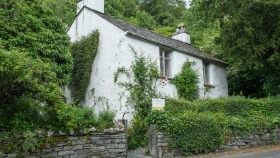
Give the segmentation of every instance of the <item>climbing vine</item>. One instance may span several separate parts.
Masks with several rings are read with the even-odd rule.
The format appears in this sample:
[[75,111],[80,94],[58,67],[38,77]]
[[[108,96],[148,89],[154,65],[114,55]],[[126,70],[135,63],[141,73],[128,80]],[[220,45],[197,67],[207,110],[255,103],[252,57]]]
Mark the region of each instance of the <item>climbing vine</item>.
[[192,65],[194,65],[194,62],[191,62],[187,61],[183,64],[181,72],[175,76],[173,80],[170,82],[172,83],[176,86],[178,93],[179,97],[188,100],[193,100],[197,98],[198,96],[198,75],[196,71],[192,70]]
[[74,65],[71,78],[70,84],[70,88],[72,92],[72,97],[73,97],[75,101],[80,101],[84,99],[86,91],[87,88],[90,80],[90,76],[91,72],[92,64],[94,60],[98,50],[99,40],[99,31],[95,31],[86,37],[82,37],[82,39],[72,44],[71,48],[71,52],[74,60]]
[[[127,104],[133,106],[135,111],[134,119],[132,123],[133,128],[129,129],[128,134],[128,146],[130,149],[139,147],[145,145],[147,141],[146,132],[148,128],[148,124],[144,120],[148,115],[151,109],[152,98],[157,96],[156,91],[156,84],[159,74],[158,68],[156,62],[151,59],[151,58],[144,56],[143,52],[139,54],[135,49],[131,48],[133,53],[134,53],[135,59],[130,68],[120,67],[117,71],[114,76],[114,82],[119,85],[123,87],[130,93],[130,97],[128,99]],[[127,82],[122,81],[119,77],[122,73],[130,80]]]

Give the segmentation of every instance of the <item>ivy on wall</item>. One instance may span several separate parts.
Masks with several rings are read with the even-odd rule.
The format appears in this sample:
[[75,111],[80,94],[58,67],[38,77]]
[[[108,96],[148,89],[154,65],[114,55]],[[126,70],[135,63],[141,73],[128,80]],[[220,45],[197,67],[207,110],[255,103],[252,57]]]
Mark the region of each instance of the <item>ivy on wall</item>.
[[193,62],[187,61],[183,64],[181,72],[175,76],[171,83],[175,85],[177,89],[179,97],[191,101],[198,98],[198,75],[196,71],[192,70],[192,65],[195,63]]
[[[130,68],[119,67],[117,71],[114,75],[114,82],[124,88],[131,94],[127,99],[127,105],[132,105],[135,111],[134,118],[132,123],[132,127],[128,131],[128,149],[134,149],[140,147],[146,146],[147,140],[146,133],[149,127],[148,124],[144,121],[150,112],[151,108],[152,98],[159,96],[156,92],[156,84],[158,79],[159,73],[158,68],[156,62],[152,60],[152,58],[144,56],[144,52],[139,53],[133,48],[131,48],[134,55],[134,60],[132,63]],[[130,81],[124,81],[119,78],[120,75],[125,75]]]
[[98,31],[94,31],[94,32],[90,34],[86,37],[82,37],[82,39],[72,44],[71,48],[71,52],[74,60],[74,65],[73,69],[70,83],[70,87],[72,94],[73,99],[78,102],[84,99],[89,82],[92,69],[92,64],[94,60],[98,50],[99,40],[99,33]]

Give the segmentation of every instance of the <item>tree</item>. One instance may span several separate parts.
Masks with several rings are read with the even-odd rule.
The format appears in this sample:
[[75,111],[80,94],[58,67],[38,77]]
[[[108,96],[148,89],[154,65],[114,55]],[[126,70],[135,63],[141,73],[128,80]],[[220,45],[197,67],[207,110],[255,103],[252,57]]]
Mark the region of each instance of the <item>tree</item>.
[[153,17],[146,12],[144,11],[137,11],[135,17],[131,17],[129,20],[129,22],[139,26],[143,28],[146,28],[152,30],[156,27],[156,22]]
[[62,98],[63,98],[60,88],[55,84],[56,76],[48,64],[38,59],[34,59],[26,53],[19,52],[14,50],[8,51],[0,49],[0,89],[0,129],[19,130],[26,129],[33,130],[31,129],[42,128],[47,129],[52,125],[56,129],[63,126],[63,123],[59,124],[59,118],[58,109],[64,108],[66,106],[63,102]]
[[74,20],[76,14],[76,10],[77,4],[75,0],[44,0],[43,3],[43,7],[47,7],[51,9],[54,13],[54,17],[55,16],[62,21],[63,24],[68,27],[71,25]]
[[64,109],[69,107],[64,102],[62,93],[59,86],[67,83],[69,77],[69,73],[72,69],[72,57],[69,51],[69,38],[66,36],[64,27],[60,20],[58,20],[48,8],[43,7],[39,0],[27,0],[23,1],[9,0],[5,0],[0,3],[0,15],[1,19],[0,26],[0,61],[1,59],[0,68],[0,104],[1,108],[0,112],[1,118],[0,128],[15,130],[20,129],[51,128],[50,127],[58,128],[67,126],[65,122],[60,120],[68,120],[59,118],[62,116],[59,112],[63,112]]
[[153,16],[159,25],[164,26],[169,25],[174,25],[175,22],[176,24],[176,19],[180,19],[184,10],[185,10],[185,1],[183,0],[142,0],[140,4],[140,8],[148,13]]
[[220,24],[218,20],[209,20],[207,16],[205,16],[205,10],[201,9],[199,5],[199,1],[193,1],[191,4],[191,8],[186,9],[183,13],[182,20],[191,36],[191,44],[205,52],[212,55],[216,55],[220,53],[219,45],[215,44],[215,38],[220,36]]
[[51,69],[56,75],[56,81],[59,85],[63,85],[67,83],[69,79],[69,74],[72,68],[72,58],[69,49],[70,40],[66,34],[65,28],[62,22],[54,16],[53,12],[49,8],[43,7],[39,0],[27,0],[23,1],[9,0],[5,0],[0,3],[0,18],[2,19],[0,23],[0,38],[2,48],[9,50],[17,49],[20,52],[29,52],[33,58],[38,58],[45,62],[50,64]]
[[113,16],[117,18],[125,20],[123,19],[125,19],[124,15],[125,11],[125,7],[122,2],[121,0],[105,0],[105,14],[108,15]]
[[239,94],[242,90],[244,95],[248,96],[249,95],[257,97],[263,97],[269,95],[274,95],[280,92],[279,86],[280,81],[278,77],[280,74],[280,62],[279,64],[280,56],[280,2],[275,0],[260,1],[258,0],[239,0],[235,1],[225,0],[218,0],[204,1],[199,1],[200,9],[206,10],[204,16],[207,16],[213,20],[219,20],[221,29],[220,36],[214,40],[220,47],[222,51],[221,57],[231,65],[231,69],[229,75],[229,82],[233,81],[232,85],[230,84],[231,93]]

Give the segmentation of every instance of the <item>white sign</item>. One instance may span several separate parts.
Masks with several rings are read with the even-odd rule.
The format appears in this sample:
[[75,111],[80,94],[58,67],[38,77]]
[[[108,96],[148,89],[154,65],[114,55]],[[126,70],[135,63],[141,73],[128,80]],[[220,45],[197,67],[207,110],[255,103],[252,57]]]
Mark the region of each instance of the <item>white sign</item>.
[[153,98],[152,101],[152,110],[163,110],[165,106],[165,99],[157,99]]

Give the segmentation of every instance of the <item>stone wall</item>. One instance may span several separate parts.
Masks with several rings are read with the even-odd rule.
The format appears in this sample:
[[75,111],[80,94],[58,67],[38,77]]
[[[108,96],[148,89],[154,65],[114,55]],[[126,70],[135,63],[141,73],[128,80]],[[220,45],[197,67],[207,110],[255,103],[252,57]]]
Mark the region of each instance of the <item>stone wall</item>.
[[[55,145],[46,144],[47,147],[39,153],[30,153],[23,157],[32,158],[36,158],[40,157],[45,158],[125,158],[127,155],[127,141],[125,132],[113,132],[115,133],[101,134],[92,134],[81,136],[58,137],[54,137],[54,141],[57,138],[63,141]],[[9,157],[7,158],[17,157],[14,155],[3,155],[3,157]]]
[[155,125],[151,125],[147,133],[148,137],[149,145],[149,151],[150,155],[156,158],[178,158],[182,156],[180,149],[174,148],[169,144],[170,140],[171,140],[169,136],[168,135],[164,135],[163,133],[156,130],[156,126]]
[[[19,157],[30,158],[123,158],[127,157],[127,120],[119,120],[115,122],[114,128],[107,129],[105,133],[91,133],[96,130],[92,130],[92,132],[87,133],[84,131],[80,131],[84,134],[75,135],[74,132],[67,135],[62,133],[57,135],[53,135],[53,132],[48,132],[48,135],[52,137],[52,142],[44,144],[44,149],[39,150],[35,153],[25,153],[25,155]],[[0,158],[4,157],[5,158],[15,158],[18,156],[15,154],[0,154]]]
[[[238,136],[230,137],[228,143],[227,143],[223,146],[220,147],[220,149],[235,149],[249,147],[250,147],[273,144],[279,144],[280,142],[280,127],[276,127],[278,128],[270,129],[264,129],[266,128],[259,129],[251,133],[246,134],[242,136]],[[169,143],[170,142],[170,138],[162,133],[155,130],[155,126],[151,126],[148,132],[150,153],[152,157],[159,158],[179,158],[183,157],[180,151],[180,149],[173,148]]]
[[246,147],[251,147],[264,145],[275,144],[279,144],[280,142],[280,128],[278,127],[273,129],[268,129],[262,128],[255,131],[251,133],[246,134],[243,136],[239,136],[231,137],[227,144],[226,145],[221,147],[221,148],[232,149],[232,148],[234,149]]

